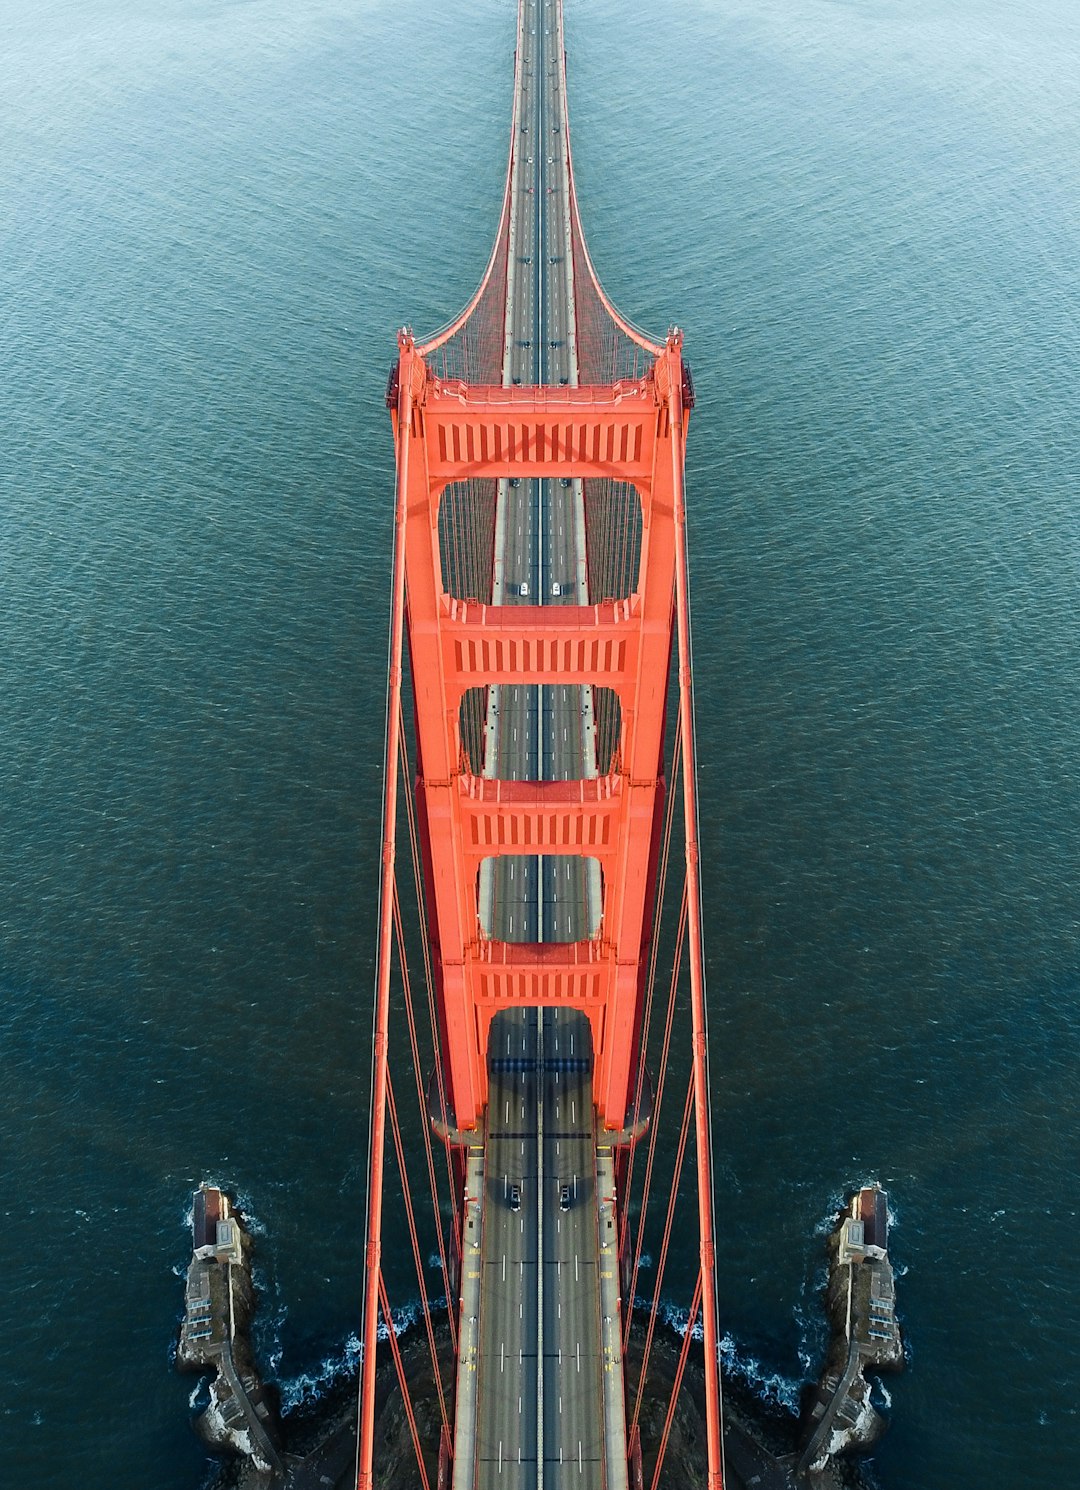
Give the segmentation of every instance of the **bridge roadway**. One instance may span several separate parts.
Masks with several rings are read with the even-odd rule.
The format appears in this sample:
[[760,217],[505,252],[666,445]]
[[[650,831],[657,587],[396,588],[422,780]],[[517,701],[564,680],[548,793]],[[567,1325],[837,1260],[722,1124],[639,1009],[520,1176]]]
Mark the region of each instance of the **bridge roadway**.
[[499,1015],[489,1052],[490,1088],[486,1143],[478,1366],[477,1486],[603,1486],[604,1441],[603,1388],[599,1330],[599,1268],[588,1023],[574,1011],[527,1009]]
[[[577,1490],[604,1490],[604,1373],[601,1338],[596,1162],[589,1021],[575,1011],[531,1008],[502,1012],[491,1027],[485,1145],[474,1472],[467,1482],[481,1490],[573,1486]],[[520,58],[508,311],[509,345],[504,380],[525,383],[576,383],[560,43],[556,0],[526,0]],[[494,603],[534,605],[586,602],[581,482],[523,479],[500,483]],[[590,689],[507,685],[490,692],[485,770],[503,779],[573,779],[595,774]],[[486,931],[509,942],[570,941],[594,934],[599,920],[599,871],[574,857],[511,856],[487,867],[482,885]]]

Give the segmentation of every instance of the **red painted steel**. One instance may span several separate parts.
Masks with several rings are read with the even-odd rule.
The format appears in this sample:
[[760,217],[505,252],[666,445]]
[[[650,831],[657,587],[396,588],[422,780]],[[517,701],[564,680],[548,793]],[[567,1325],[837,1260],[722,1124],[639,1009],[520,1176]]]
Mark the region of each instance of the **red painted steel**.
[[[663,751],[676,563],[675,502],[685,420],[672,424],[669,389],[682,381],[681,336],[673,334],[647,374],[635,383],[596,387],[495,387],[443,382],[431,372],[409,333],[402,333],[393,421],[399,468],[399,506],[404,512],[407,619],[421,776],[417,783],[450,1098],[459,1129],[474,1129],[484,1109],[488,1024],[507,1003],[578,1006],[591,1018],[595,1059],[594,1089],[603,1124],[620,1130],[632,1100],[642,974],[649,941],[655,850],[663,799]],[[610,477],[634,484],[642,505],[642,545],[637,589],[629,599],[586,606],[498,606],[455,600],[443,590],[438,505],[445,486],[468,478],[551,477]],[[590,685],[613,689],[621,704],[622,728],[617,768],[605,778],[569,783],[500,783],[471,774],[459,732],[459,706],[467,689],[509,683]],[[484,857],[526,851],[585,855],[599,860],[604,875],[600,934],[588,943],[523,947],[485,939],[479,918],[478,871]]]
[[[416,827],[421,846],[446,1096],[459,1131],[475,1130],[484,1116],[488,1027],[500,1008],[529,1005],[578,1007],[591,1020],[594,1056],[593,1089],[600,1123],[609,1130],[623,1129],[634,1098],[664,809],[664,738],[670,658],[677,649],[693,1063],[693,1091],[710,1490],[722,1490],[722,1444],[713,1240],[711,1150],[697,827],[688,573],[685,532],[684,454],[691,402],[680,331],[652,343],[619,315],[599,284],[585,246],[574,190],[568,128],[562,136],[570,182],[569,223],[577,333],[575,386],[510,386],[503,362],[504,317],[518,125],[515,113],[500,229],[480,288],[461,315],[423,345],[403,330],[388,396],[397,462],[381,896],[376,991],[358,1487],[371,1490],[376,1338],[380,1305],[390,1318],[381,1273],[381,1218],[388,1083],[387,1069],[402,667],[408,641],[416,734]],[[632,594],[587,605],[505,606],[448,594],[440,542],[440,505],[449,486],[510,478],[542,478],[629,483],[641,502],[640,561]],[[461,702],[470,691],[508,685],[589,686],[616,694],[622,730],[607,775],[567,782],[496,780],[471,758],[461,734]],[[479,867],[493,856],[524,853],[586,856],[601,865],[602,901],[598,934],[574,943],[509,944],[486,935],[480,921]]]
[[[401,729],[401,696],[405,619],[405,518],[400,506],[396,513],[388,667],[387,718],[383,814],[382,859],[373,1040],[365,1265],[357,1471],[357,1490],[371,1490],[372,1478],[377,1334],[380,1304],[384,1290],[381,1268],[382,1213],[387,1105],[390,985],[394,920],[398,769]],[[392,1330],[392,1320],[387,1309],[388,1327]]]
[[[676,554],[676,611],[688,925],[690,958],[696,1153],[698,1176],[698,1196],[709,1479],[709,1490],[722,1490],[724,1454],[713,1231],[713,1196],[707,1026],[700,883],[689,578],[685,520],[683,447],[672,445]],[[683,404],[683,381],[671,380],[668,390],[671,423],[684,429],[688,413]]]

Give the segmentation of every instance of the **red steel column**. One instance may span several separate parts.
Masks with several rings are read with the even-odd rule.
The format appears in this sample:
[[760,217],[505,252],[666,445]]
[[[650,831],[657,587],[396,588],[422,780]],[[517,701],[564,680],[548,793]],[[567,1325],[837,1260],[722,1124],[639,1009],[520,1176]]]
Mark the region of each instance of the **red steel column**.
[[[394,885],[405,596],[405,497],[409,479],[408,442],[403,443],[398,471],[387,704],[386,752],[384,770],[383,836],[374,1025],[367,1208],[367,1232],[357,1490],[372,1490],[372,1474],[377,1334],[381,1278],[381,1238],[387,1078],[389,995],[393,922]],[[398,408],[408,427],[411,403],[403,391]]]
[[448,1061],[447,1084],[457,1126],[471,1130],[476,1124],[484,1096],[484,1052],[478,1049],[477,1025],[466,974],[467,950],[477,937],[476,888],[467,882],[458,797],[459,760],[458,699],[446,671],[441,632],[442,578],[438,536],[438,499],[442,484],[431,479],[425,423],[428,369],[410,339],[402,347],[399,376],[406,417],[395,425],[399,469],[405,472],[403,483],[405,564],[407,576],[406,614],[417,737],[417,757],[423,772],[416,785],[427,880],[426,892],[432,913],[429,917]]
[[[415,701],[420,813],[451,1100],[460,1129],[474,1127],[486,1096],[486,1032],[494,1009],[508,1003],[568,1004],[587,1012],[595,1029],[595,1096],[604,1127],[621,1129],[631,1098],[642,987],[642,959],[649,942],[657,828],[663,793],[663,754],[676,563],[672,448],[683,433],[670,425],[663,360],[636,383],[588,388],[499,388],[433,379],[417,349],[405,339],[399,364],[399,416],[395,425],[404,500],[407,629]],[[438,518],[440,492],[451,481],[516,474],[529,478],[604,476],[633,483],[641,502],[642,544],[636,591],[629,601],[568,608],[510,607],[455,601],[443,593]],[[528,846],[542,818],[512,790],[483,785],[483,823],[468,805],[470,788],[460,758],[458,711],[464,689],[508,682],[612,686],[621,698],[622,729],[617,802],[607,829],[583,801],[577,807],[580,843],[568,829],[551,829],[554,838]],[[603,833],[604,895],[599,941],[529,949],[483,940],[476,905],[477,852],[590,852],[588,835]],[[500,834],[500,845],[482,844],[477,832]]]
[[673,438],[671,456],[675,511],[676,573],[676,606],[688,914],[699,1215],[709,1490],[723,1490],[722,1408],[719,1371],[713,1223],[713,1194],[705,989],[701,913],[688,567],[686,547],[684,491],[684,443],[687,414],[682,405],[682,334],[676,330],[669,337],[665,353],[669,381],[668,396]]

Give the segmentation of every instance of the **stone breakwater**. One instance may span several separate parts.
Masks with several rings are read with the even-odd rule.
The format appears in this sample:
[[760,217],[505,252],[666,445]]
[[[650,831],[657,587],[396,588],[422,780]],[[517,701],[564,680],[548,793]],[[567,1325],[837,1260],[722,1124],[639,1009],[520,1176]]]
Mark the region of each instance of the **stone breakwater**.
[[257,1372],[250,1343],[250,1326],[255,1304],[250,1261],[252,1243],[228,1197],[220,1189],[203,1184],[193,1197],[193,1256],[186,1275],[184,1316],[177,1353],[177,1369],[215,1374],[209,1390],[210,1403],[194,1422],[196,1430],[212,1450],[242,1455],[261,1474],[282,1471],[277,1416]]
[[825,1306],[831,1326],[831,1339],[822,1376],[808,1403],[799,1471],[819,1475],[836,1455],[868,1451],[884,1431],[886,1423],[871,1402],[871,1385],[864,1372],[902,1369],[904,1362],[903,1344],[896,1315],[895,1277],[888,1255],[888,1210],[886,1193],[876,1184],[857,1191],[841,1215],[829,1241],[829,1276]]

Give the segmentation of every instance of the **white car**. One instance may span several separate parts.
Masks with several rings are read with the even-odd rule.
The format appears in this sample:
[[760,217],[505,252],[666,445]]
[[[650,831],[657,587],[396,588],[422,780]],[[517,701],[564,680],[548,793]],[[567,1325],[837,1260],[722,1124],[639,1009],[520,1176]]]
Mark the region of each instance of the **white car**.
[[551,592],[553,596],[560,596],[562,592],[561,585],[557,582],[553,582]]
[[519,589],[519,595],[526,598],[529,594],[529,584],[526,582],[521,582]]

